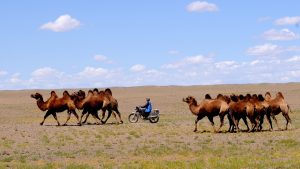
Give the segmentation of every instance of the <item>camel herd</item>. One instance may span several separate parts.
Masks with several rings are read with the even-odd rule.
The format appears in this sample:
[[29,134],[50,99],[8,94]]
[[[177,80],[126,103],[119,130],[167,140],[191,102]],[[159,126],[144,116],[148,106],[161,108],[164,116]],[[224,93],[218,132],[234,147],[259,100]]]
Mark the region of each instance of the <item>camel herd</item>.
[[[251,132],[254,131],[261,131],[265,115],[269,124],[269,130],[273,130],[271,116],[280,130],[277,120],[275,116],[282,112],[282,114],[286,120],[286,124],[285,129],[287,130],[289,122],[291,125],[291,120],[288,113],[292,111],[289,106],[285,100],[283,94],[280,92],[277,93],[275,98],[272,98],[270,93],[267,92],[264,98],[260,93],[259,95],[255,94],[251,95],[249,94],[245,95],[232,95],[228,96],[220,94],[213,100],[210,95],[206,94],[204,99],[198,104],[196,100],[193,96],[189,96],[185,98],[183,98],[183,102],[187,103],[192,114],[196,115],[195,126],[194,132],[198,131],[197,130],[197,125],[198,121],[207,116],[215,132],[220,130],[224,123],[224,117],[227,115],[229,123],[229,132],[240,131],[239,124],[240,119],[242,119],[247,127],[247,131]],[[218,130],[215,129],[214,124],[213,117],[218,116],[220,117],[220,126]],[[248,118],[251,124],[251,129],[249,128],[247,120]]]
[[[285,117],[286,121],[285,129],[287,130],[289,122],[291,125],[291,120],[289,116],[290,108],[281,92],[277,93],[275,98],[272,98],[270,93],[268,91],[263,98],[262,94],[261,94],[245,95],[230,95],[230,96],[219,94],[216,98],[212,99],[210,95],[206,94],[204,99],[198,103],[194,97],[190,96],[183,98],[183,102],[187,103],[192,114],[196,115],[197,117],[195,121],[195,128],[194,130],[196,133],[198,121],[205,117],[209,119],[214,131],[218,132],[224,124],[224,119],[226,114],[229,122],[229,132],[240,131],[239,124],[241,118],[246,125],[249,132],[262,130],[262,124],[266,115],[269,126],[269,130],[273,130],[271,117],[275,122],[280,130],[276,117],[280,112]],[[105,124],[112,114],[113,114],[118,123],[123,123],[118,107],[118,101],[113,97],[111,89],[107,88],[105,91],[100,91],[96,88],[93,90],[89,90],[87,94],[84,91],[80,90],[70,95],[68,91],[64,91],[62,97],[58,97],[55,91],[52,91],[49,98],[45,101],[40,93],[36,93],[31,95],[32,98],[36,99],[37,105],[39,109],[46,112],[43,120],[39,125],[43,125],[46,118],[50,115],[54,117],[58,125],[60,125],[56,113],[66,111],[67,109],[68,116],[64,125],[66,125],[70,118],[71,114],[74,114],[78,121],[78,126],[86,123],[88,116],[92,115],[96,121],[97,124]],[[213,119],[216,115],[220,117],[220,126],[216,131]],[[81,118],[76,114],[76,109],[82,110]],[[97,112],[102,109],[102,116],[100,119]],[[104,121],[105,113],[108,110],[108,116]],[[251,124],[251,129],[248,125],[247,118]],[[82,122],[83,115],[86,115],[85,120]]]
[[[68,115],[66,122],[63,124],[67,126],[67,123],[70,118],[71,114],[74,114],[78,121],[78,125],[81,125],[86,122],[89,115],[91,114],[99,125],[99,123],[105,124],[112,114],[114,115],[116,119],[119,118],[119,123],[123,123],[122,118],[121,120],[121,115],[118,109],[118,104],[117,100],[113,97],[112,92],[108,87],[105,91],[99,91],[98,89],[90,90],[88,91],[87,96],[84,91],[80,90],[70,95],[68,91],[64,91],[62,97],[58,97],[55,91],[51,91],[50,96],[45,102],[43,97],[40,93],[36,93],[31,95],[32,98],[36,99],[38,108],[43,111],[47,111],[42,122],[40,124],[42,126],[46,118],[50,115],[54,117],[58,125],[60,125],[59,121],[58,121],[56,113],[66,111],[67,109]],[[80,119],[76,112],[76,109],[82,110],[82,114]],[[98,110],[102,110],[102,118],[100,119],[98,115]],[[106,119],[107,120],[103,120],[105,115],[106,110],[108,111],[108,115]],[[85,119],[82,123],[82,119],[85,114],[87,114]]]

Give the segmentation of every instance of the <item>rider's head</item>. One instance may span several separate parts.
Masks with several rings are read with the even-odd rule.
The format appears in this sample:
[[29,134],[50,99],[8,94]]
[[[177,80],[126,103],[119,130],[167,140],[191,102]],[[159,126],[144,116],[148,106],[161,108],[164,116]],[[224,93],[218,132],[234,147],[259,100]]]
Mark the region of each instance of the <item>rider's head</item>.
[[146,98],[146,101],[150,101],[150,98]]

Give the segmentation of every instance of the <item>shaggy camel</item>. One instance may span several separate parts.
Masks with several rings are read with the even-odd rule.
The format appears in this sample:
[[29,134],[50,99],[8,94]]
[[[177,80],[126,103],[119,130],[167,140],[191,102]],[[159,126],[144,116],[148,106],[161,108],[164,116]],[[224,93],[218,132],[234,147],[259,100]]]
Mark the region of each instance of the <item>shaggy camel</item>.
[[215,132],[216,132],[214,125],[213,117],[219,115],[220,119],[220,126],[218,130],[216,131],[219,131],[224,124],[224,117],[228,112],[228,105],[225,101],[219,100],[204,99],[198,104],[194,97],[190,96],[186,97],[188,98],[183,98],[183,102],[186,102],[189,106],[189,108],[192,113],[193,114],[197,116],[197,118],[195,121],[195,127],[194,132],[198,131],[197,130],[197,125],[198,121],[207,116],[212,125]]
[[[100,122],[101,120],[98,115],[97,111],[101,109],[103,107],[104,103],[104,99],[102,97],[102,100],[95,96],[93,92],[94,91],[89,90],[87,96],[86,96],[84,91],[80,90],[72,95],[72,99],[74,100],[76,108],[80,110],[83,110],[79,122],[81,125],[82,118],[86,113],[91,114],[95,119],[97,121],[97,118]],[[95,122],[98,124],[100,124],[99,122]]]
[[[243,119],[244,122],[247,127],[247,131],[254,131],[258,123],[256,119],[255,106],[247,100],[250,98],[245,98],[245,97],[241,95],[238,97],[234,95],[230,95],[231,101],[229,105],[229,113],[234,125],[233,127],[232,125],[229,129],[232,133],[234,129],[234,127],[238,130],[236,131],[240,131],[238,124],[240,119]],[[247,118],[248,117],[252,125],[252,129],[250,130],[248,125]]]
[[[290,107],[285,100],[283,94],[280,92],[277,93],[275,98],[273,99],[272,100],[270,92],[266,92],[265,97],[266,102],[269,104],[269,111],[267,115],[267,116],[271,116],[274,120],[279,130],[281,130],[281,129],[278,124],[277,120],[275,116],[282,112],[282,115],[285,117],[286,121],[286,126],[285,128],[287,131],[288,127],[288,123],[292,124],[291,123],[291,120],[289,116],[289,112],[291,111]],[[272,121],[270,124],[271,128],[272,129],[273,129],[272,125]]]
[[[108,106],[107,107],[103,107],[102,110],[102,115],[101,119],[102,123],[106,123],[106,121],[110,118],[111,114],[108,114],[108,116],[106,120],[104,122],[103,119],[104,119],[106,110],[111,109],[112,111],[112,113],[117,121],[122,124],[123,122],[123,120],[121,118],[121,114],[118,109],[118,102],[112,95],[112,93],[111,89],[107,88],[104,92],[107,98],[108,98],[110,102]],[[93,94],[100,94],[100,93],[96,87],[93,91]],[[88,113],[85,120],[82,122],[85,123],[89,115],[89,113]],[[119,121],[117,118],[118,115]]]
[[43,125],[45,120],[51,113],[57,122],[59,127],[60,124],[57,118],[56,113],[58,112],[62,112],[66,110],[68,110],[68,118],[64,124],[65,126],[70,118],[72,112],[72,114],[74,114],[77,119],[78,120],[79,120],[78,116],[76,112],[76,108],[75,105],[68,92],[66,91],[63,92],[63,96],[62,98],[58,98],[57,94],[53,91],[51,91],[51,95],[49,99],[45,102],[44,103],[42,95],[38,93],[32,94],[31,93],[31,97],[37,100],[37,105],[40,110],[44,111],[48,110],[47,111],[42,122],[41,121],[40,125]]

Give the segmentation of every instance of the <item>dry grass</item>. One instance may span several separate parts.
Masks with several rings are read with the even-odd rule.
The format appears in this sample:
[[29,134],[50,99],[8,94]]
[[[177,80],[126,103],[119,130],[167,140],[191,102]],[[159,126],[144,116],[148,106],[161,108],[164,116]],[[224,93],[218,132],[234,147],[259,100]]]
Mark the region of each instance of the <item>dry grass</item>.
[[[34,100],[29,97],[30,94],[38,91],[0,91],[0,168],[121,168],[299,168],[300,164],[300,104],[298,100],[300,93],[300,84],[293,84],[232,85],[177,87],[147,87],[125,88],[113,88],[113,95],[118,99],[123,120],[126,124],[114,125],[115,119],[111,118],[106,125],[65,126],[57,127],[54,119],[50,116],[46,121],[44,126],[38,126],[44,115],[37,107]],[[199,126],[200,132],[194,134],[193,130],[195,117],[191,115],[186,104],[181,101],[184,96],[192,95],[198,99],[203,98],[204,94],[209,93],[214,97],[219,93],[229,94],[234,93],[264,93],[269,90],[273,95],[278,91],[282,91],[294,112],[291,116],[294,128],[287,131],[280,131],[276,130],[272,132],[266,131],[254,133],[227,133],[228,121],[221,133],[212,133],[210,124],[207,119],[201,120]],[[143,104],[146,97],[151,97],[154,107],[160,109],[161,115],[159,123],[153,124],[146,121],[140,121],[135,124],[128,123],[127,118],[136,105]],[[57,115],[61,123],[66,119],[66,112]],[[278,117],[280,125],[284,126],[284,119],[280,114]],[[50,91],[39,90],[46,98]],[[76,119],[72,116],[69,124],[76,124]],[[216,125],[220,123],[215,117]],[[88,118],[90,122],[94,122],[92,118]],[[62,94],[61,90],[57,93]],[[268,127],[265,123],[264,128]]]

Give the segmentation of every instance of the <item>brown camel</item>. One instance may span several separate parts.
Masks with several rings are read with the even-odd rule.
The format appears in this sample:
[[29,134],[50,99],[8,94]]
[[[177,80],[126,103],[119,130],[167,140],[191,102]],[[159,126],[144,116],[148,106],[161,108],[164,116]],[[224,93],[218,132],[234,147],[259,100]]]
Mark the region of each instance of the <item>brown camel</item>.
[[229,107],[227,103],[225,101],[212,99],[206,99],[202,100],[198,105],[196,99],[192,96],[188,96],[187,98],[183,98],[183,102],[186,102],[189,106],[189,108],[192,113],[193,114],[197,116],[197,118],[195,121],[195,127],[194,132],[198,131],[197,130],[197,125],[198,121],[207,116],[212,125],[215,132],[216,132],[214,125],[213,117],[219,115],[220,119],[220,126],[218,130],[216,131],[219,131],[224,124],[224,116],[228,113],[228,109]]
[[[76,108],[80,110],[83,110],[79,122],[81,125],[82,118],[86,113],[91,114],[95,119],[97,124],[100,124],[101,120],[98,115],[97,111],[101,109],[105,103],[103,102],[107,102],[109,101],[104,101],[104,98],[101,99],[96,96],[99,94],[94,94],[94,92],[90,90],[88,92],[87,96],[86,96],[84,91],[80,90],[72,95],[72,99],[74,100]],[[98,119],[99,121],[96,120]]]
[[37,105],[40,110],[44,111],[48,110],[47,111],[42,122],[39,124],[42,125],[47,117],[52,114],[56,121],[57,121],[59,127],[60,124],[57,118],[56,113],[62,112],[66,110],[68,111],[68,117],[64,125],[66,125],[69,119],[70,119],[71,113],[75,115],[75,117],[79,120],[78,116],[76,112],[76,108],[75,105],[68,92],[66,91],[63,92],[63,96],[62,98],[58,98],[57,94],[53,91],[51,91],[51,95],[49,99],[45,102],[44,103],[43,98],[41,94],[37,93],[31,95],[31,97],[37,100]]
[[[277,93],[275,98],[273,99],[272,100],[270,92],[266,92],[265,97],[266,101],[269,105],[269,107],[268,111],[269,111],[267,116],[271,116],[274,120],[279,130],[281,130],[281,129],[278,124],[277,120],[275,116],[282,112],[282,115],[285,117],[286,121],[286,126],[285,128],[287,131],[288,127],[288,123],[292,124],[291,123],[291,120],[289,116],[289,112],[291,111],[290,107],[285,100],[283,94],[280,92]],[[272,122],[271,125],[271,129],[273,129],[272,126]]]
[[[102,110],[102,117],[101,119],[102,123],[106,123],[106,121],[110,118],[111,114],[111,113],[107,115],[109,116],[107,118],[104,122],[103,119],[104,119],[106,110],[112,109],[110,110],[112,110],[112,114],[113,114],[115,118],[115,119],[120,122],[118,123],[123,123],[122,119],[121,118],[121,114],[118,109],[118,101],[112,96],[112,92],[111,89],[107,88],[104,92],[106,97],[108,98],[110,102],[107,107],[103,107]],[[100,94],[101,90],[100,93],[96,87],[93,91],[93,94]],[[89,115],[89,112],[86,117],[85,121],[82,122],[85,123]],[[117,118],[118,115],[119,120]]]

